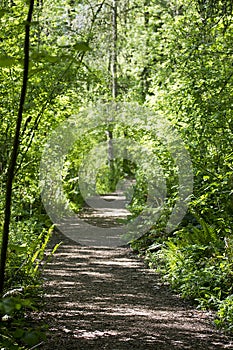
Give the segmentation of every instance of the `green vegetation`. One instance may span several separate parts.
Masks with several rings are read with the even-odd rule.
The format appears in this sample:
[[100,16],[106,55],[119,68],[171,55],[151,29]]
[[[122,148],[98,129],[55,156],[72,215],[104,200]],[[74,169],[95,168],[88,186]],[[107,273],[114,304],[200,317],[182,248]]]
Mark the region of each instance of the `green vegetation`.
[[[43,331],[28,327],[24,310],[36,308],[40,291],[40,273],[44,263],[45,250],[53,228],[40,198],[39,175],[40,162],[44,145],[55,128],[75,114],[81,132],[66,157],[62,174],[64,192],[71,208],[78,213],[85,203],[79,183],[79,172],[86,158],[95,156],[90,152],[101,144],[108,145],[108,161],[102,163],[96,174],[94,189],[99,194],[114,191],[119,181],[126,179],[134,184],[128,195],[131,200],[128,207],[134,218],[153,203],[147,202],[151,192],[157,200],[153,204],[160,214],[156,221],[153,213],[145,218],[149,228],[146,234],[131,243],[132,248],[144,254],[149,266],[158,269],[171,286],[184,297],[193,300],[202,308],[213,308],[217,313],[217,325],[233,330],[233,292],[232,288],[233,240],[232,228],[233,206],[233,120],[232,116],[233,96],[232,50],[233,30],[233,8],[231,0],[176,0],[172,1],[146,0],[99,2],[61,0],[31,1],[0,1],[0,82],[1,94],[0,117],[0,188],[1,258],[0,345],[5,349],[26,349],[38,344],[43,338]],[[176,142],[175,130],[184,143],[192,163],[194,180],[193,191],[186,214],[178,226],[168,229],[167,223],[179,197],[179,166],[175,158],[179,149]],[[139,119],[137,106],[131,114],[132,123],[123,124],[124,112],[121,120],[112,118],[107,125],[96,120],[89,129],[85,128],[89,122],[86,111],[113,102],[131,104],[145,108],[145,116]],[[110,146],[117,139],[130,140],[146,150],[144,155],[132,144],[127,145],[128,159],[123,153],[115,158]],[[172,135],[170,142],[158,131],[158,120],[170,122],[168,135]],[[153,185],[148,189],[149,179]]]
[[171,15],[160,6],[153,7],[153,14],[157,14],[160,20],[159,28],[154,34],[153,50],[150,51],[150,56],[154,55],[156,63],[150,66],[151,74],[149,93],[147,103],[167,116],[179,130],[185,141],[192,159],[194,170],[194,190],[188,213],[178,228],[170,234],[162,234],[163,217],[148,235],[132,244],[133,248],[144,252],[149,265],[159,270],[172,287],[184,297],[196,301],[200,308],[215,308],[218,316],[216,323],[232,330],[232,229],[233,197],[232,176],[233,172],[232,133],[232,75],[231,68],[232,60],[229,39],[232,35],[232,7],[229,1],[190,2],[187,6],[181,0],[180,5]]

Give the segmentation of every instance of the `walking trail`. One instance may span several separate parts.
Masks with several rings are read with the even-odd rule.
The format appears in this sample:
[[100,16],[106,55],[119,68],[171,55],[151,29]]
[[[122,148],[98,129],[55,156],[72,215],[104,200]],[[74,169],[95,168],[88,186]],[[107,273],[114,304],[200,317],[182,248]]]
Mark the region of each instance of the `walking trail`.
[[60,233],[55,232],[50,246],[58,242],[63,241],[50,263],[46,265],[44,272],[44,287],[45,293],[43,310],[37,315],[39,321],[48,325],[47,340],[41,344],[40,349],[45,350],[59,349],[64,350],[100,350],[104,349],[111,350],[146,350],[199,349],[203,350],[222,349],[233,349],[233,341],[213,327],[213,314],[198,310],[182,300],[176,295],[170,291],[168,286],[164,285],[157,273],[147,268],[142,260],[137,257],[129,248],[117,247],[94,247],[81,245]]

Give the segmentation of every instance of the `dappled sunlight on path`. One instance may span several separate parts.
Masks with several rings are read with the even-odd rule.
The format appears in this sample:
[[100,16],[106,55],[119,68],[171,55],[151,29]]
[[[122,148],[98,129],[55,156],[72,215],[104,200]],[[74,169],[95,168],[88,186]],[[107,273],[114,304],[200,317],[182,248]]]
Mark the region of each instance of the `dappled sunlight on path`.
[[121,245],[125,242],[121,235],[124,231],[124,226],[126,223],[127,219],[131,218],[131,213],[125,208],[128,202],[125,196],[121,190],[119,190],[109,194],[92,196],[88,200],[91,206],[87,205],[83,208],[80,213],[77,213],[71,216],[62,218],[56,226],[58,227],[61,232],[74,241],[84,245],[93,246],[102,246],[106,245],[109,247],[113,247]]
[[59,249],[56,255],[44,271],[45,281],[45,310],[38,315],[41,321],[48,323],[49,327],[48,339],[40,348],[45,349],[109,349],[113,350],[136,349],[210,349],[233,349],[233,344],[212,326],[210,316],[189,306],[169,291],[167,286],[163,285],[156,273],[147,269],[141,260],[134,256],[128,248],[96,248],[80,246],[64,237],[64,243]]

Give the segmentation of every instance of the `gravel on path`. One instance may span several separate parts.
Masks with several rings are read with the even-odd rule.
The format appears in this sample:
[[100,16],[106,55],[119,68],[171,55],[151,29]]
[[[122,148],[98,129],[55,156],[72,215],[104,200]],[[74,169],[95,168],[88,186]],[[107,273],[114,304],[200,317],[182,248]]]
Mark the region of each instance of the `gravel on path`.
[[213,324],[213,316],[209,313],[198,310],[185,302],[169,290],[168,286],[164,285],[157,273],[147,268],[143,262],[128,248],[91,247],[81,246],[60,234],[54,233],[53,244],[61,239],[63,242],[50,262],[46,266],[44,272],[44,306],[40,313],[36,313],[37,321],[48,324],[47,340],[39,348],[43,350],[51,350],[55,349],[64,350],[106,350],[146,350],[199,349],[203,350],[226,349],[233,349],[233,341],[216,329]]

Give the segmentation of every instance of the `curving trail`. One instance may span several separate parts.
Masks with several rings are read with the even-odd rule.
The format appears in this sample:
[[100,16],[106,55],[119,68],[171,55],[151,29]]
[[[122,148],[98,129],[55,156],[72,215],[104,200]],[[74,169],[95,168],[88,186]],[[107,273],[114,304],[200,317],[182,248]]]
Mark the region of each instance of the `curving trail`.
[[143,262],[139,259],[128,248],[117,248],[91,247],[81,246],[58,233],[54,233],[53,243],[62,239],[63,243],[44,271],[45,281],[45,305],[43,311],[39,315],[39,320],[48,324],[49,328],[47,341],[38,348],[45,350],[59,349],[64,350],[100,350],[104,349],[115,350],[141,350],[204,349],[208,350],[221,349],[233,349],[233,342],[214,328],[211,315],[197,310],[184,302],[170,291],[167,286],[163,285],[156,273],[146,268]]

